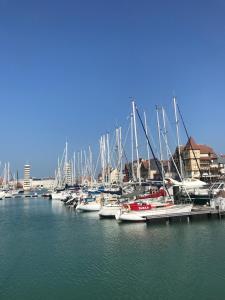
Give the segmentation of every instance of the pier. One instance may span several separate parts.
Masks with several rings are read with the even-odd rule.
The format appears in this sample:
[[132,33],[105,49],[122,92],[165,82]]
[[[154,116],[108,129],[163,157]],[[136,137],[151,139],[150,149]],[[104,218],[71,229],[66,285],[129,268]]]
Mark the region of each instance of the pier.
[[151,216],[147,216],[146,218],[146,222],[149,223],[163,223],[165,222],[167,224],[175,222],[180,222],[184,221],[188,223],[195,220],[200,219],[208,219],[208,220],[217,218],[218,219],[222,219],[225,215],[225,210],[214,209],[210,208],[196,208],[191,211],[192,212],[184,213],[174,213]]

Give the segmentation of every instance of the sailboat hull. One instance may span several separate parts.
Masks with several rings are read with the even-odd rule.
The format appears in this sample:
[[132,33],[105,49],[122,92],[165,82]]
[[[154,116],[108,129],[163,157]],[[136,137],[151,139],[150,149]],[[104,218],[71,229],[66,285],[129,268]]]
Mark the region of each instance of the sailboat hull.
[[99,213],[99,216],[102,218],[115,218],[116,213],[120,211],[121,207],[120,205],[108,206],[107,205],[102,207]]
[[89,212],[96,211],[100,211],[101,207],[101,205],[96,203],[89,203],[87,204],[78,204],[76,208],[76,210],[80,211]]
[[168,215],[178,213],[176,214],[183,213],[190,213],[193,206],[192,204],[189,205],[175,205],[168,207],[163,208],[159,208],[143,211],[135,211],[123,212],[119,211],[116,215],[116,219],[120,221],[131,221],[135,222],[140,221],[146,221],[147,217],[155,216],[160,215]]

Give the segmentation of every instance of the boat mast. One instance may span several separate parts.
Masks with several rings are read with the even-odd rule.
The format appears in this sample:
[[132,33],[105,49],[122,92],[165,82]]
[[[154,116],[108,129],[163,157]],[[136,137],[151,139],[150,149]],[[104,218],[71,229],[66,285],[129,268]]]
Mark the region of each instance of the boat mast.
[[[160,167],[158,161],[159,161],[156,157],[152,147],[150,143],[150,141],[148,135],[147,135],[145,130],[143,121],[142,120],[139,112],[137,107],[136,105],[136,109],[137,115],[140,121],[141,125],[142,128],[145,134],[145,136],[148,142],[149,146],[150,149],[153,157],[155,161],[157,169],[159,173],[159,174],[163,180],[163,175]],[[170,198],[171,198],[170,192],[169,191],[165,184],[164,185],[164,186]]]
[[135,180],[134,165],[134,128],[133,115],[131,112],[131,160],[132,176],[132,180],[135,181],[136,179]]
[[116,164],[117,179],[117,183],[119,183],[120,180],[119,176],[120,178],[120,147],[119,142],[120,144],[119,137],[119,128],[116,128],[116,161],[117,159]]
[[87,150],[84,150],[85,160],[85,174],[86,182],[88,182],[88,157],[86,151]]
[[[148,161],[148,178],[150,178],[150,164],[151,166],[150,157],[150,151],[147,139],[146,140],[147,155]],[[144,122],[146,134],[148,137],[148,133],[147,120],[145,110],[144,113]]]
[[89,163],[90,177],[91,182],[90,183],[92,188],[93,184],[93,170],[92,163],[93,165],[92,158],[92,153],[90,145],[89,148]]
[[170,160],[170,156],[168,148],[168,139],[167,134],[168,132],[166,127],[165,112],[164,108],[162,106],[162,110],[163,124],[163,134],[165,138],[166,147],[167,155],[168,169],[169,177],[171,173]]
[[106,171],[107,171],[106,168],[106,139],[104,134],[103,137],[103,146],[102,144],[103,148],[102,150],[103,152],[103,161],[104,175],[104,183],[106,186],[107,181],[106,180],[106,174],[107,176]]
[[101,159],[102,175],[102,182],[104,186],[105,184],[105,171],[104,156],[104,136],[101,136],[100,141],[100,151]]
[[56,183],[56,187],[61,187],[61,178],[60,165],[59,156],[58,159],[58,167],[57,174]]
[[73,156],[73,181],[74,179],[73,184],[76,184],[76,155],[74,151]]
[[83,151],[81,148],[80,159],[80,164],[81,170],[80,168],[81,172],[81,183],[83,186]]
[[119,145],[120,161],[120,185],[122,185],[122,170],[123,166],[122,161],[123,154],[122,141],[122,127],[119,127]]
[[68,144],[66,140],[65,153],[64,168],[64,183],[65,185],[68,184],[68,179],[67,175],[68,167]]
[[77,156],[77,170],[78,180],[78,184],[81,184],[80,177],[80,151],[78,151]]
[[7,175],[8,187],[9,189],[10,181],[10,164],[8,161],[7,171]]
[[180,147],[182,146],[180,146],[179,129],[179,121],[177,112],[177,108],[176,97],[174,97],[173,100],[175,116],[176,127],[177,139],[178,155],[179,159],[180,173],[183,180],[184,177],[182,163]]
[[7,186],[7,167],[5,162],[4,171],[4,181],[3,179],[4,185],[3,185],[5,189]]
[[66,140],[65,153],[65,165],[67,165],[68,161],[68,144]]
[[107,154],[107,181],[109,184],[111,180],[110,179],[110,156],[109,141],[109,133],[106,134],[106,138]]
[[16,176],[16,190],[18,187],[18,171],[17,169]]
[[136,149],[137,165],[137,178],[139,182],[139,185],[141,185],[140,167],[139,156],[138,142],[137,135],[136,117],[135,102],[135,101],[132,101],[133,116],[134,124],[134,133]]
[[165,175],[163,165],[162,149],[161,136],[161,131],[159,119],[159,108],[157,105],[156,108],[157,119],[158,135],[159,143],[160,157],[161,169],[162,175],[163,185],[165,188]]

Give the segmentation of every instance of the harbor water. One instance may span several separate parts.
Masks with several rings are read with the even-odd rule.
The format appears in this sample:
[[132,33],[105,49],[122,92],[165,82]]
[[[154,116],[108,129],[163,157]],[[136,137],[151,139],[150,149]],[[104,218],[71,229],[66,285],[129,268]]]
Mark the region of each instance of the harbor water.
[[225,299],[225,220],[204,220],[187,223],[149,225],[145,224],[119,224],[114,220],[99,220],[98,213],[78,213],[72,209],[66,208],[61,202],[42,199],[6,199],[0,201],[0,299],[5,300],[72,299],[162,299]]

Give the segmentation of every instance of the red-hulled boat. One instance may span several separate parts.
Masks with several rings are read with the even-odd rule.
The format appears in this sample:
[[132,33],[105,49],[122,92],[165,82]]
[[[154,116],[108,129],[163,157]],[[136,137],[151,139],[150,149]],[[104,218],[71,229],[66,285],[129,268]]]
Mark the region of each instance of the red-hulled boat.
[[138,199],[151,199],[156,198],[163,197],[167,196],[167,192],[163,189],[160,189],[156,192],[154,192],[150,194],[148,194],[138,197]]
[[172,206],[173,204],[172,202],[158,203],[149,203],[133,202],[134,203],[125,204],[124,203],[123,208],[131,211],[137,211],[150,210],[154,208],[160,208]]

